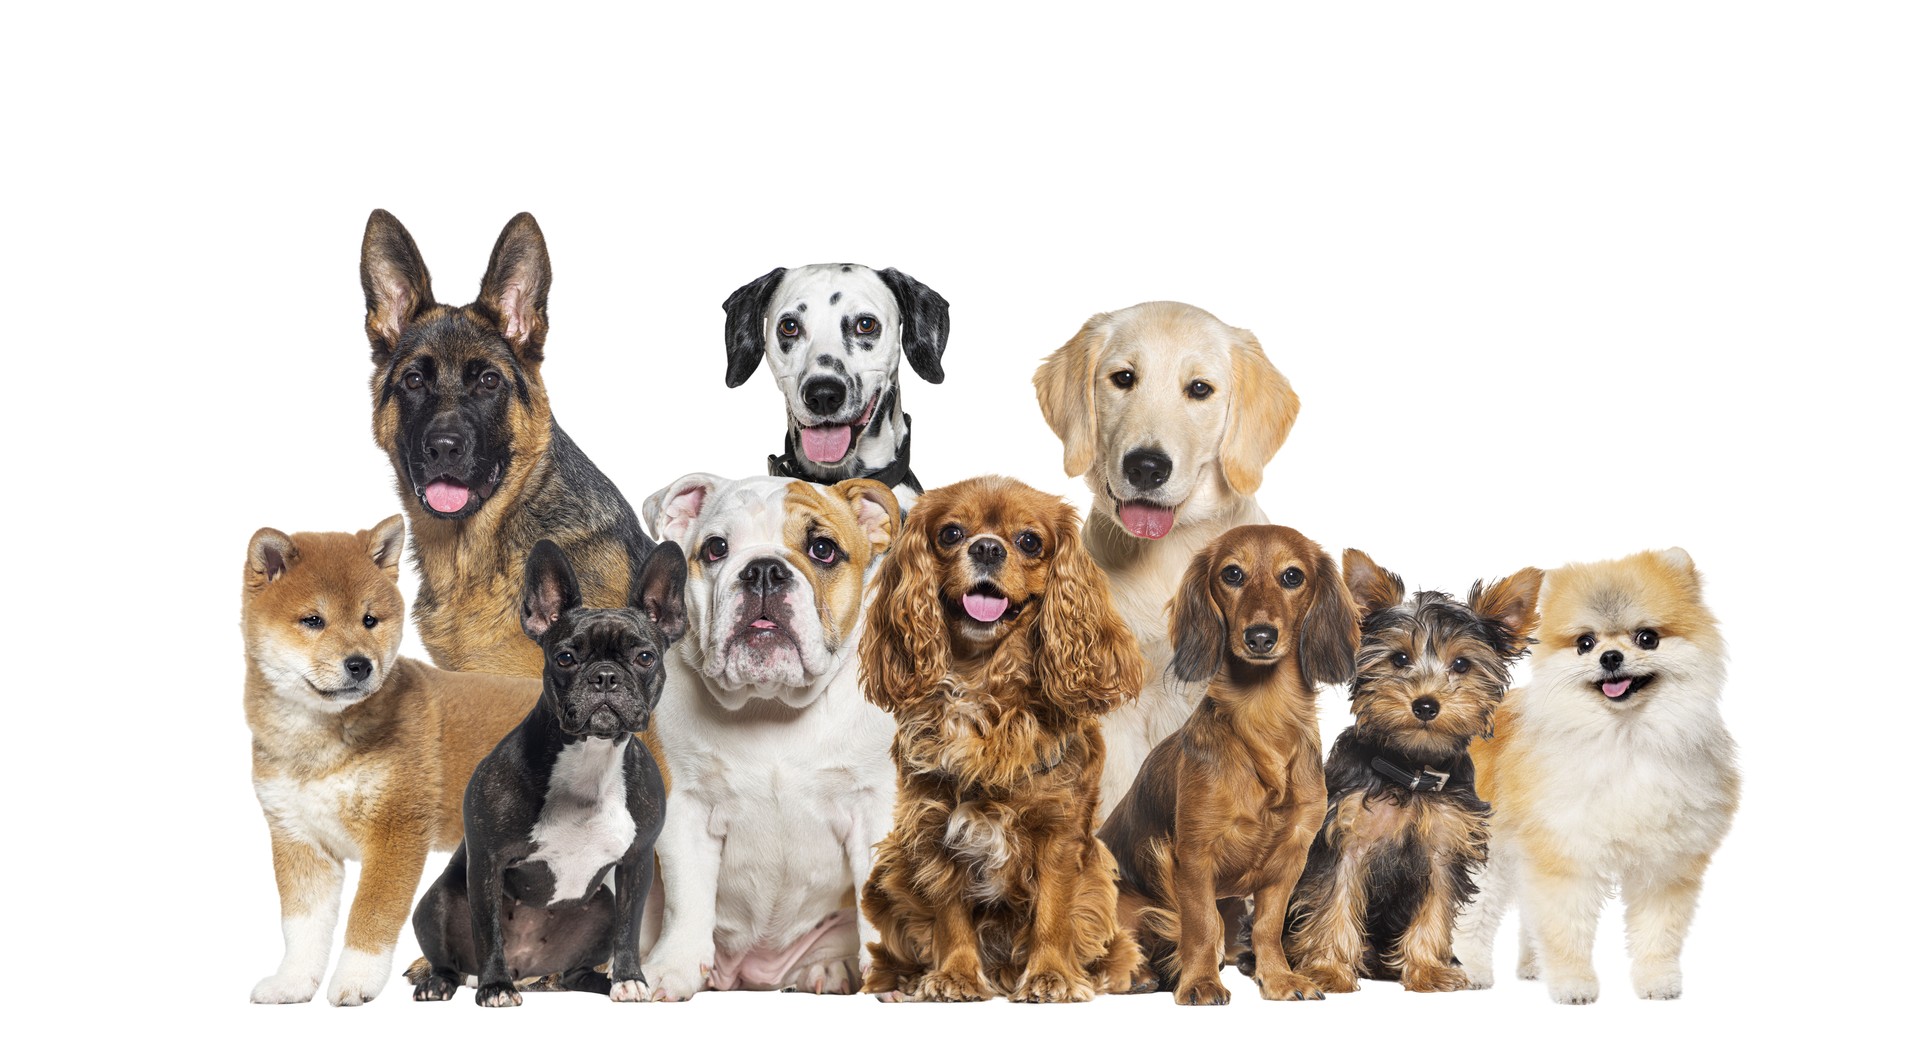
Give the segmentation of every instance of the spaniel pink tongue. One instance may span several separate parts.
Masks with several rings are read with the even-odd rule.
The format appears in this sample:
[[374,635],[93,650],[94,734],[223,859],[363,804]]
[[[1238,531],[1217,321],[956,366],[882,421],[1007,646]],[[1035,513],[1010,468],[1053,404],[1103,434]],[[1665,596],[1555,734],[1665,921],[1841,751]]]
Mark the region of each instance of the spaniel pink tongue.
[[1143,502],[1128,502],[1119,504],[1118,513],[1122,524],[1130,534],[1140,538],[1161,539],[1170,531],[1173,524],[1174,514],[1172,509]]
[[467,505],[471,492],[467,486],[451,480],[442,479],[431,482],[427,485],[424,492],[425,499],[428,505],[437,512],[449,514],[459,512]]
[[1624,694],[1631,685],[1631,679],[1621,679],[1616,681],[1604,682],[1602,686],[1603,693],[1610,698],[1617,698]]
[[818,463],[827,464],[837,463],[844,458],[850,446],[851,425],[817,427],[802,427],[800,431],[802,448],[808,459]]
[[988,623],[995,622],[1004,614],[1008,607],[1008,600],[1003,597],[972,593],[963,596],[963,608],[971,618],[979,622]]

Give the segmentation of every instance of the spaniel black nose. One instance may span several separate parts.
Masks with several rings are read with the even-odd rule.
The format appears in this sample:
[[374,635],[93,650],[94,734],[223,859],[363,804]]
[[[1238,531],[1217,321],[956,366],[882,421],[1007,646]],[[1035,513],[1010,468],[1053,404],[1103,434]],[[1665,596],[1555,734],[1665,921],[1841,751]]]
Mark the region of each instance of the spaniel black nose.
[[343,667],[354,682],[361,682],[370,675],[372,668],[369,659],[361,655],[356,654],[348,657],[343,662]]
[[1127,480],[1136,490],[1148,491],[1158,488],[1166,482],[1172,470],[1172,460],[1164,451],[1143,448],[1130,451],[1123,459],[1123,471]]
[[747,586],[765,592],[772,592],[781,586],[791,578],[791,570],[781,561],[770,557],[750,562],[743,567],[739,577]]
[[838,380],[828,377],[821,377],[805,384],[802,391],[803,401],[808,410],[816,415],[823,416],[839,411],[845,402],[847,393],[846,386]]
[[1624,660],[1624,654],[1617,650],[1610,650],[1603,653],[1600,659],[1601,666],[1605,669],[1611,671],[1620,667]]
[[981,538],[973,543],[968,550],[969,555],[979,566],[990,569],[999,567],[1003,563],[1006,556],[1005,546],[997,539],[989,538]]
[[1440,710],[1439,702],[1432,696],[1422,696],[1413,701],[1411,707],[1414,715],[1420,720],[1429,721],[1437,717]]
[[1278,633],[1273,625],[1257,625],[1244,630],[1244,641],[1250,651],[1263,655],[1270,653],[1277,643]]

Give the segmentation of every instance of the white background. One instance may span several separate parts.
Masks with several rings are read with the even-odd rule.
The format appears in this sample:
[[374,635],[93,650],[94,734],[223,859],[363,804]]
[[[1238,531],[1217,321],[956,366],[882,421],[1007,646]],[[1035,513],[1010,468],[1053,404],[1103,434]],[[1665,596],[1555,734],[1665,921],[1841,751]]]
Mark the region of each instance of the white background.
[[[1884,1033],[1910,999],[1915,785],[1911,532],[1917,220],[1915,24],[1898,6],[1672,4],[1060,9],[1034,5],[747,5],[619,18],[534,4],[420,12],[326,6],[10,15],[6,101],[9,558],[6,944],[13,1043],[302,1057],[828,1054],[840,1057],[1054,1051],[1065,1057],[1606,1055],[1854,1047]],[[254,528],[356,529],[398,510],[388,464],[371,442],[357,254],[365,216],[392,209],[419,240],[443,301],[470,300],[499,227],[519,209],[536,212],[555,262],[547,381],[560,422],[635,503],[685,471],[754,474],[781,441],[781,404],[770,378],[724,388],[720,300],[770,267],[836,259],[903,267],[952,300],[947,384],[903,381],[923,482],[1005,471],[1084,502],[1033,402],[1030,372],[1091,313],[1157,297],[1191,301],[1257,333],[1305,405],[1260,494],[1267,513],[1334,548],[1357,544],[1417,584],[1461,590],[1472,578],[1679,543],[1703,568],[1735,656],[1724,712],[1742,745],[1746,804],[1708,878],[1678,1004],[1632,998],[1616,910],[1601,927],[1599,1004],[1565,1009],[1513,978],[1510,921],[1493,991],[1427,999],[1381,983],[1324,1004],[1264,1004],[1243,980],[1231,1007],[1191,1013],[1162,996],[1065,1008],[881,1006],[869,1000],[711,994],[679,1007],[536,995],[515,1013],[409,1003],[401,982],[360,1012],[244,1002],[280,952],[267,838],[248,780],[237,614],[243,547]],[[1325,728],[1344,726],[1344,705],[1326,696]]]

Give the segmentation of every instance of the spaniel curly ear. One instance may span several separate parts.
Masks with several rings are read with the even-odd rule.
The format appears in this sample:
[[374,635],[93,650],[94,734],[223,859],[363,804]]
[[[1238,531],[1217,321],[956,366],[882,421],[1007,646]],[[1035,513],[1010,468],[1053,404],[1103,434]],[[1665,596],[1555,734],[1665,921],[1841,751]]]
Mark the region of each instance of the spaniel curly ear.
[[930,695],[950,669],[951,659],[946,622],[939,595],[938,564],[930,544],[930,505],[920,504],[911,511],[899,538],[880,564],[860,648],[861,686],[868,701],[892,713]]
[[1213,598],[1211,587],[1215,557],[1213,549],[1207,546],[1195,554],[1169,607],[1169,636],[1174,645],[1173,671],[1180,680],[1190,682],[1207,680],[1224,664],[1226,657],[1226,617]]
[[1310,689],[1317,684],[1343,682],[1352,679],[1359,640],[1358,610],[1335,562],[1325,552],[1319,552],[1314,562],[1310,604],[1300,624],[1297,655],[1302,679]]
[[1082,543],[1077,513],[1061,502],[1052,516],[1054,551],[1040,613],[1032,628],[1032,648],[1041,694],[1050,703],[1078,716],[1104,713],[1138,696],[1144,680],[1145,665],[1136,639],[1112,602],[1107,580]]

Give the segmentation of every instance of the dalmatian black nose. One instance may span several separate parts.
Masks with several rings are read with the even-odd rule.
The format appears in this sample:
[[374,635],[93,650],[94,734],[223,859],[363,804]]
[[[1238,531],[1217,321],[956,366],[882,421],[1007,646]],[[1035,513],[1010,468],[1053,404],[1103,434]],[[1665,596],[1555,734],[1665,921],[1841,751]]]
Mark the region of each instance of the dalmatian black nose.
[[824,416],[838,411],[845,404],[847,389],[843,383],[830,377],[817,378],[805,384],[802,391],[804,403],[813,414]]

